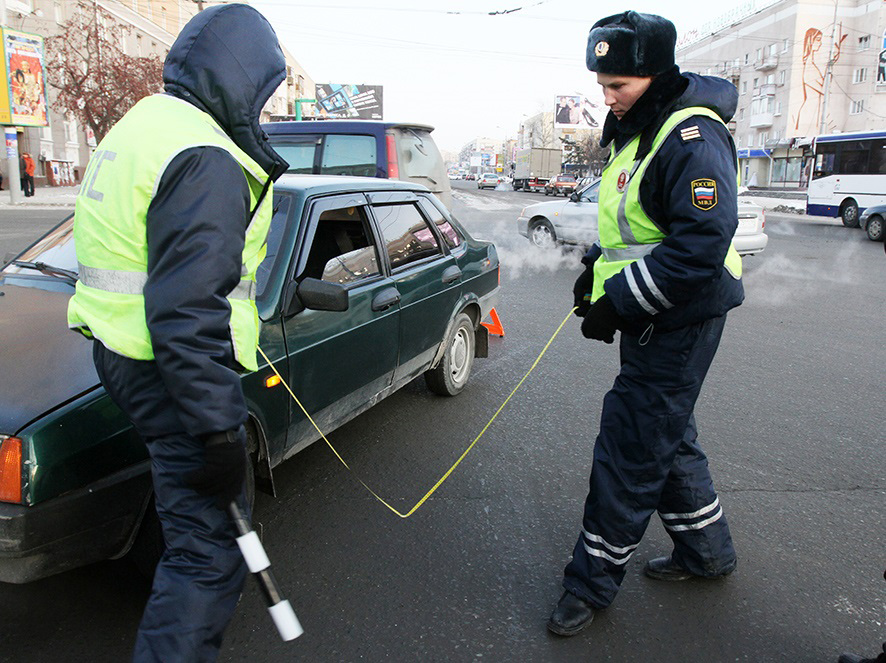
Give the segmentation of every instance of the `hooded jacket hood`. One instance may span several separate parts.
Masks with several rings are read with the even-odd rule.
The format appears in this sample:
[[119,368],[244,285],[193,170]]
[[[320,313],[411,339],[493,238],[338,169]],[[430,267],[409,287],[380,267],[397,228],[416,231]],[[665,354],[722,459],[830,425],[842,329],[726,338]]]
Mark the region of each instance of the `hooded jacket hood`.
[[692,73],[682,73],[683,78],[688,79],[688,86],[672,108],[672,111],[694,106],[706,107],[717,113],[725,124],[729,122],[736,112],[738,96],[738,92],[734,84],[722,78],[710,76],[704,76]]
[[170,49],[164,65],[163,79],[166,92],[185,100],[211,115],[238,146],[259,164],[272,179],[279,177],[287,168],[286,161],[272,149],[259,123],[261,109],[285,77],[286,65],[277,37],[268,21],[254,8],[240,3],[213,7],[197,13],[184,27]]

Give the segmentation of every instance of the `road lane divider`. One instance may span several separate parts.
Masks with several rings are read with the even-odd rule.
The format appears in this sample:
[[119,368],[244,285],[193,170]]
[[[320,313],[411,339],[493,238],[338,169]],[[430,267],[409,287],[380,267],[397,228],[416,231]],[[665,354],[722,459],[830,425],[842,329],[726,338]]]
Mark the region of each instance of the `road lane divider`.
[[399,517],[404,519],[413,515],[450,476],[483,436],[510,400],[523,384],[539,363],[553,342],[574,312],[577,307],[570,310],[543,348],[534,362],[480,432],[456,461],[410,510],[405,513],[398,510],[390,504],[375,491],[353,470],[331,443],[299,400],[288,384],[262,349],[258,346],[258,351],[278,378],[281,383],[336,457],[363,487],[378,501]]

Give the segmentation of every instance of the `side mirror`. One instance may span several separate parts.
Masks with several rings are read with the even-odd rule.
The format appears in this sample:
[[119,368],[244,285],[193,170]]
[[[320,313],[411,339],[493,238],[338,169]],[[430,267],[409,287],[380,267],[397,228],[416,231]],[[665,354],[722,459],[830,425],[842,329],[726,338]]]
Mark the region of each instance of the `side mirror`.
[[573,192],[570,196],[570,201],[575,202],[579,202],[579,197],[577,193]]
[[315,310],[336,311],[340,312],[348,310],[349,304],[349,297],[346,288],[340,284],[328,282],[313,278],[304,278],[297,287],[295,298],[303,308]]

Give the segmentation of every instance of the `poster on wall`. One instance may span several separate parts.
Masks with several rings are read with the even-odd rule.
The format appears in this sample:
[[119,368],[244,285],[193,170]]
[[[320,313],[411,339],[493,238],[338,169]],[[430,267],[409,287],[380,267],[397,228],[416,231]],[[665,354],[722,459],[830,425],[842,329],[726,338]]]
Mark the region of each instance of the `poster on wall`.
[[602,125],[602,117],[606,113],[586,98],[580,95],[558,95],[555,100],[554,117],[554,128],[589,129],[596,128]]
[[366,119],[377,120],[383,119],[383,86],[369,85],[339,84],[316,84],[316,91],[317,108],[321,117]]
[[44,72],[44,47],[43,38],[38,35],[3,29],[4,65],[5,88],[8,92],[9,120],[0,117],[0,122],[23,126],[48,127],[48,118]]

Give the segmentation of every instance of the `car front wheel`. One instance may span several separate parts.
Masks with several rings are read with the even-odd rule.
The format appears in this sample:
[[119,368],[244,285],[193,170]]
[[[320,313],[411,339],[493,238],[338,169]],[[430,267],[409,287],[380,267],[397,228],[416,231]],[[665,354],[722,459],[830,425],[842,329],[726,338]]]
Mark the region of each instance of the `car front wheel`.
[[556,239],[556,235],[550,223],[546,220],[541,220],[534,223],[530,230],[530,239],[534,245],[540,248],[549,248],[555,245]]
[[853,228],[858,227],[859,221],[859,209],[855,200],[850,198],[843,205],[840,212],[843,224],[846,227]]
[[471,370],[475,353],[475,333],[473,321],[466,313],[460,313],[456,318],[446,342],[446,349],[439,363],[436,367],[425,372],[425,380],[428,387],[435,394],[446,396],[454,396],[461,392],[467,383]]
[[869,218],[867,222],[866,229],[867,236],[870,240],[875,242],[884,241],[884,218],[878,215],[874,215]]

